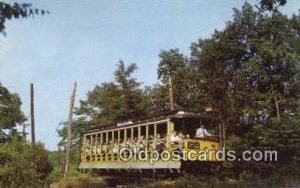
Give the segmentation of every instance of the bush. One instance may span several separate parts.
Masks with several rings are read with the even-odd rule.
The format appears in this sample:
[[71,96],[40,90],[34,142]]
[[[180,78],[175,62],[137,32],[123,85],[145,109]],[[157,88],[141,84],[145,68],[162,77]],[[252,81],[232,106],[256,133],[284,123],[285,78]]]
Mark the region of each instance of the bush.
[[48,160],[48,153],[45,149],[43,144],[39,143],[34,145],[30,145],[24,142],[17,139],[18,138],[13,138],[10,142],[6,143],[0,147],[0,187],[41,187],[48,175],[52,170],[52,166]]

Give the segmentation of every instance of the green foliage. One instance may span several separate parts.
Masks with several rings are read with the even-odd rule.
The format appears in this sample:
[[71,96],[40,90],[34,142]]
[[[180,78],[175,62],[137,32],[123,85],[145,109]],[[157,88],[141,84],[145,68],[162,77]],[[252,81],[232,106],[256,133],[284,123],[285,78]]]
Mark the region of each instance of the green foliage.
[[137,82],[136,79],[131,77],[131,75],[137,68],[136,64],[132,64],[127,67],[126,68],[124,62],[120,61],[117,65],[117,69],[114,74],[115,76],[115,81],[102,83],[100,86],[96,86],[93,91],[89,92],[88,95],[87,100],[81,101],[81,106],[77,109],[76,114],[80,116],[84,116],[86,119],[90,119],[90,125],[99,125],[103,126],[110,125],[119,121],[122,121],[141,116],[147,114],[147,103],[146,103],[143,91],[139,88],[141,83]]
[[34,145],[30,145],[22,141],[19,141],[16,137],[10,142],[6,143],[0,147],[0,185],[4,187],[40,187],[44,182],[47,176],[51,171],[52,167],[48,160],[48,152],[44,149],[44,145],[40,143]]
[[49,11],[42,10],[36,9],[31,8],[32,5],[28,3],[24,3],[20,4],[18,3],[14,3],[13,5],[9,3],[0,2],[0,32],[4,32],[5,30],[5,23],[7,19],[9,20],[13,18],[19,19],[20,18],[25,18],[31,16],[37,15],[39,14],[43,15],[45,14],[49,14]]
[[[87,100],[80,100],[80,107],[76,109],[77,118],[74,122],[72,128],[72,132],[74,141],[73,144],[78,142],[80,138],[81,133],[89,129],[93,126],[104,126],[113,125],[119,122],[143,116],[149,114],[149,103],[147,99],[146,94],[140,87],[141,83],[131,76],[137,68],[136,64],[131,64],[126,67],[124,61],[119,61],[117,68],[114,73],[115,80],[111,82],[105,82],[100,85],[95,86],[95,87],[92,91],[88,92]],[[66,129],[64,128],[58,131],[60,135],[64,138],[66,137]]]
[[23,123],[26,119],[22,111],[21,110],[21,101],[19,97],[16,93],[10,93],[6,87],[4,87],[0,82],[0,143],[2,143],[6,141],[9,135],[6,135],[4,131],[7,130],[11,132],[12,132],[15,127],[19,124]]
[[[229,22],[224,30],[215,32],[211,38],[200,40],[191,44],[191,58],[186,58],[176,50],[164,51],[160,54],[161,60],[158,69],[158,74],[160,79],[165,86],[168,76],[175,80],[184,81],[184,84],[174,81],[177,108],[186,107],[200,111],[210,105],[213,109],[213,114],[225,123],[227,136],[226,147],[237,151],[237,156],[241,157],[243,150],[277,150],[279,160],[275,162],[228,162],[224,164],[226,168],[224,173],[229,176],[238,178],[241,173],[241,179],[251,179],[258,175],[266,177],[277,171],[295,173],[299,168],[299,103],[300,73],[299,54],[299,31],[300,15],[294,15],[291,19],[277,11],[271,14],[267,14],[263,11],[255,10],[247,1],[241,10],[234,9],[233,21]],[[163,96],[163,101],[167,102],[167,91],[153,87],[152,98]],[[272,1],[274,3],[284,4],[286,2]],[[189,101],[182,103],[181,98]],[[157,99],[152,101],[161,102]],[[195,93],[194,97],[191,93]]]
[[168,51],[161,51],[160,55],[159,53],[160,61],[158,67],[157,73],[158,75],[158,79],[161,79],[162,83],[167,84],[169,78],[173,78],[172,79],[183,70],[186,68],[186,64],[187,60],[185,56],[184,58],[184,55],[180,53],[178,49],[172,49]]
[[[258,125],[254,126],[252,131],[248,133],[247,138],[248,142],[253,146],[254,146],[258,149],[263,150],[276,150],[278,153],[278,160],[276,165],[277,171],[282,171],[286,174],[297,174],[300,167],[300,136],[299,138],[300,132],[300,118],[298,117],[289,119],[283,119],[279,121],[275,119],[268,124],[264,125]],[[288,172],[284,171],[289,168]]]
[[298,157],[299,129],[299,60],[299,47],[293,41],[299,41],[298,33],[299,29],[293,24],[299,21],[299,15],[290,19],[278,12],[271,15],[266,15],[261,12],[255,11],[250,4],[246,3],[241,10],[235,9],[234,18],[223,31],[217,31],[210,39],[200,40],[192,45],[192,58],[195,68],[199,73],[201,81],[198,85],[207,96],[207,101],[211,101],[215,115],[223,120],[227,127],[227,139],[226,143],[227,149],[237,150],[239,158],[243,150],[277,150],[279,160],[275,162],[230,162],[225,163],[229,176],[236,176],[241,173],[258,174],[262,176],[268,176],[276,171],[292,167],[295,172],[299,167]]
[[278,11],[278,7],[283,6],[286,4],[287,0],[259,0],[260,8],[263,10],[274,11],[274,12]]
[[150,112],[154,114],[158,112],[165,112],[169,111],[170,107],[169,100],[169,94],[168,87],[165,85],[156,84],[151,87],[147,87],[145,92],[149,104]]
[[47,177],[46,181],[45,179],[45,184],[48,185],[52,184],[50,183],[59,182],[63,177],[62,171],[61,167],[57,166],[54,166],[53,170],[49,174]]
[[168,90],[169,86],[168,80],[171,77],[174,100],[174,105],[175,109],[193,108],[195,93],[198,97],[199,94],[195,85],[195,79],[197,76],[193,73],[189,62],[187,57],[180,53],[178,49],[171,49],[168,51],[162,50],[160,54],[159,53],[160,60],[157,71],[158,75],[158,79],[161,81],[162,85],[154,85],[152,93],[150,92],[151,99],[156,98],[157,101],[153,100],[151,102],[155,101],[153,105],[157,105],[161,107],[161,111],[165,110],[165,108],[159,104],[169,103],[169,94]]

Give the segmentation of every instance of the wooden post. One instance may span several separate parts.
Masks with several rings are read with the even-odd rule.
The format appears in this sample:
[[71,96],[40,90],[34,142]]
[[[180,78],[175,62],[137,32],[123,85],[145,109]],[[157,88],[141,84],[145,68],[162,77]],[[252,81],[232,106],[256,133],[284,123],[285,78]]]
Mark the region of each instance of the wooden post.
[[58,165],[61,166],[60,152],[60,146],[58,144],[58,150],[57,155]]
[[168,83],[169,87],[169,91],[170,103],[170,110],[173,111],[174,110],[174,106],[173,93],[173,89],[171,77],[169,77],[169,85]]
[[26,141],[26,139],[25,135],[26,137],[25,130],[25,124],[22,124],[23,129],[22,132],[22,137],[23,141],[27,142]]
[[72,124],[73,109],[74,107],[75,96],[77,85],[77,84],[75,81],[73,88],[72,94],[70,100],[70,107],[68,120],[67,125],[67,142],[66,153],[65,164],[64,175],[66,176],[67,172],[68,174],[69,166],[70,153],[71,145],[71,134],[72,128],[71,130]]
[[31,109],[30,107],[31,115],[31,141],[33,145],[35,142],[35,126],[34,111],[34,92],[33,83],[30,84],[30,88],[31,104]]
[[225,129],[225,123],[222,119],[219,123],[219,127],[220,131],[219,133],[220,141],[220,146],[221,148],[225,148],[225,134],[226,136]]

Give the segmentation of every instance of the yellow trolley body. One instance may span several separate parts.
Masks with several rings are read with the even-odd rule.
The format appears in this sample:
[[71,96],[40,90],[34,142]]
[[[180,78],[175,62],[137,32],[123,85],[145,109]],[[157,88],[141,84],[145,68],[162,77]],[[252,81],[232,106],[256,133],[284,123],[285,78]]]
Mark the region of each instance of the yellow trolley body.
[[[173,131],[181,132],[193,136],[200,123],[219,123],[210,117],[199,114],[189,112],[177,111],[169,114],[147,118],[133,122],[131,121],[123,123],[113,127],[99,129],[95,129],[83,135],[81,154],[81,159],[79,169],[139,169],[181,169],[183,162],[200,161],[210,163],[217,162],[216,152],[220,150],[220,140],[219,136],[203,139],[189,138],[183,139],[183,144],[171,144],[170,137]],[[138,154],[134,149],[134,140],[137,144],[143,142],[145,146],[144,153],[140,149]],[[157,142],[164,145],[163,149],[157,148]],[[129,140],[133,142],[126,142]]]

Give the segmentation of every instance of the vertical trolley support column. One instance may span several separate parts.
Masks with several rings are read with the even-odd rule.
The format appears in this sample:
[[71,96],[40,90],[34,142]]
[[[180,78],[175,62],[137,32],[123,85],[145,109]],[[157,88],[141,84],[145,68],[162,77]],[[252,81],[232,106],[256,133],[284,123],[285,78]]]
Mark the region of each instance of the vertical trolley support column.
[[81,160],[85,162],[86,160],[86,145],[87,139],[86,141],[86,136],[84,133],[83,138],[83,148]]
[[145,140],[146,146],[146,150],[148,150],[148,147],[149,143],[148,145],[149,137],[149,128],[150,124],[146,124],[146,136]]
[[223,146],[222,133],[222,125],[220,121],[219,122],[219,140],[220,148],[221,150]]
[[120,157],[119,156],[120,142],[120,128],[117,132],[118,136],[117,134],[118,138],[117,143],[118,145],[117,146],[118,150],[117,155],[117,161],[119,161]]
[[171,133],[172,133],[174,129],[174,126],[173,121],[172,123],[170,119],[168,119],[167,126],[167,138],[166,136],[167,139],[167,143],[166,141],[167,145],[167,148],[169,148],[170,144],[169,139],[171,135]]
[[89,150],[90,148],[90,154],[91,152],[90,157],[91,157],[90,160],[93,161],[94,152],[93,151],[93,145],[94,141],[93,138],[93,134],[90,134],[90,141],[89,148],[90,146]]
[[100,135],[100,147],[99,145],[100,151],[100,160],[102,163],[102,155],[103,151],[102,153],[103,145],[103,132],[101,132]]
[[115,141],[114,134],[114,130],[112,130],[112,138],[111,149],[110,160],[113,161],[114,161],[114,156],[113,158],[114,154],[113,152],[114,150],[114,139]]
[[119,146],[120,143],[120,130],[117,130],[117,142]]
[[134,135],[134,131],[132,127],[131,130],[131,148],[133,148],[133,143]]
[[[127,128],[125,128],[124,131],[124,140],[123,138],[124,142],[123,147],[125,147],[126,149],[127,145],[127,140],[128,142],[127,133]],[[124,152],[120,153],[122,156],[123,153]],[[123,154],[123,156],[124,156],[124,155]],[[127,156],[126,157],[127,159]]]
[[94,146],[95,150],[95,158],[97,162],[98,160],[98,133],[96,133],[95,136],[95,142]]
[[106,149],[107,151],[105,153],[105,160],[107,163],[108,159],[108,149],[109,145],[108,134],[109,136],[108,131],[106,131]]
[[125,127],[124,132],[124,142],[126,146],[127,138],[127,129]]
[[155,122],[154,127],[154,145],[153,143],[154,149],[156,149],[157,139],[157,125]]
[[138,150],[136,151],[140,151],[140,144],[141,138],[140,140],[141,134],[141,126],[138,126],[138,147],[137,145]]

